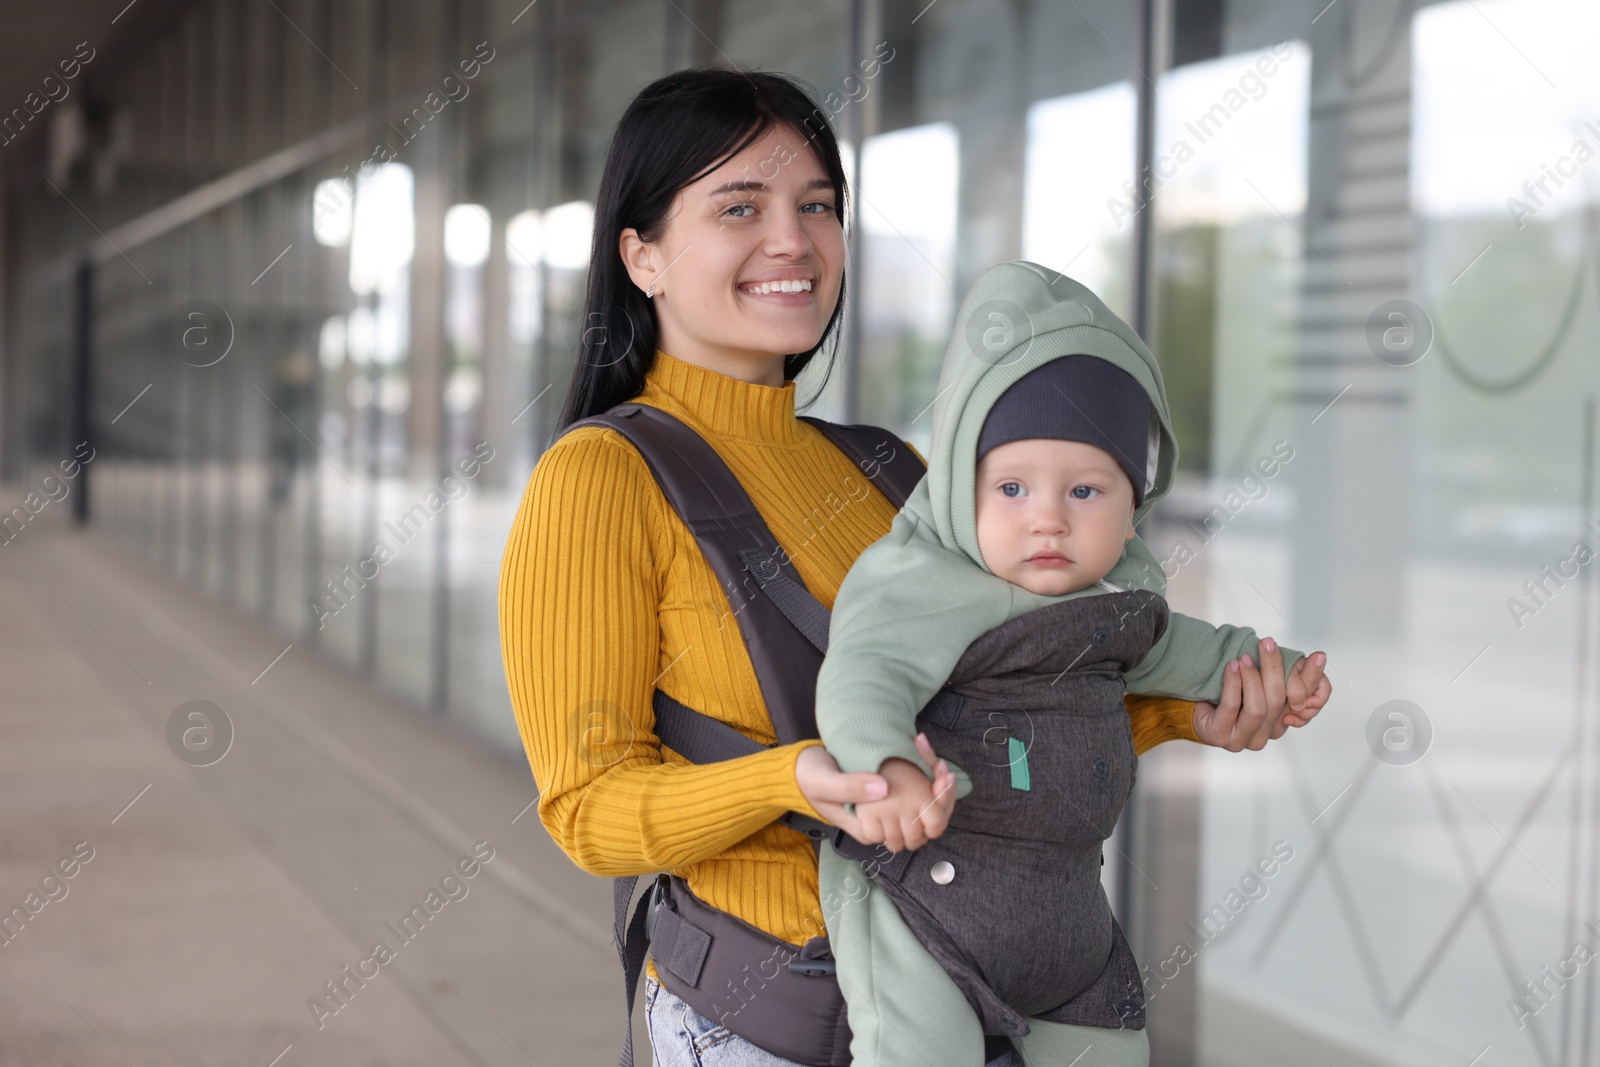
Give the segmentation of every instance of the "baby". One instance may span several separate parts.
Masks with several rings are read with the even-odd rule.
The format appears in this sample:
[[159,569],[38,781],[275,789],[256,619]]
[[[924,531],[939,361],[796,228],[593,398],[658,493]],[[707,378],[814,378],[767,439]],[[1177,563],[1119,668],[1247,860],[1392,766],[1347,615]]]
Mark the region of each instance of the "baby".
[[[1159,366],[1137,335],[1083,286],[1034,263],[996,266],[979,279],[962,307],[941,377],[928,470],[885,536],[858,557],[835,600],[816,704],[820,736],[843,770],[881,772],[891,787],[885,799],[856,805],[855,813],[896,851],[934,798],[931,769],[911,739],[921,729],[950,771],[959,801],[942,836],[863,865],[822,848],[819,889],[851,1029],[854,1066],[979,1067],[988,1035],[1009,1035],[1029,1064],[1091,1064],[1148,1064],[1143,991],[1135,961],[1100,884],[1101,853],[1133,786],[1136,758],[1122,696],[1128,692],[1216,702],[1228,663],[1258,643],[1250,628],[1214,626],[1167,610],[1163,573],[1133,527],[1170,485],[1176,454]],[[1314,713],[1331,695],[1322,658],[1282,649],[1287,701],[1296,713]]]

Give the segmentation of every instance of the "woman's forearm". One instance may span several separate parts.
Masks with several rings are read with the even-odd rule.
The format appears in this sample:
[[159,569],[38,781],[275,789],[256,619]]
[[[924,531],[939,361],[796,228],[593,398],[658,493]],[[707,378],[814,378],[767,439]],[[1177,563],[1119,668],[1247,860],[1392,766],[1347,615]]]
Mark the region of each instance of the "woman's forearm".
[[612,877],[677,869],[721,853],[792,809],[817,817],[795,784],[794,763],[801,749],[821,742],[811,741],[776,747],[750,756],[704,765],[689,765],[642,762],[609,768],[583,784],[555,795],[541,793],[538,808],[539,818],[559,846],[582,869],[595,875]]

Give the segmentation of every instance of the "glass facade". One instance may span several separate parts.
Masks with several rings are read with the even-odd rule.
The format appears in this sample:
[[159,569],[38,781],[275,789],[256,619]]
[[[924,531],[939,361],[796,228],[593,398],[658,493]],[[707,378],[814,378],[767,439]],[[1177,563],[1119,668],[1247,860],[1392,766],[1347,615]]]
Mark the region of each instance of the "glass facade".
[[1329,652],[1336,697],[1316,723],[1254,754],[1168,744],[1148,756],[1107,877],[1146,972],[1156,1064],[1581,1064],[1600,1057],[1600,753],[1596,722],[1596,423],[1597,215],[1600,91],[1590,74],[1600,12],[1584,0],[1184,0],[1015,5],[994,0],[677,0],[303,0],[194,2],[111,74],[83,138],[55,130],[25,166],[11,159],[0,477],[32,482],[92,440],[87,520],[135,554],[520,760],[495,628],[499,555],[524,483],[550,434],[579,340],[591,210],[610,129],[639,87],[673,68],[734,63],[802,77],[842,134],[854,193],[847,339],[815,414],[889,426],[922,447],[951,318],[971,281],[992,263],[1025,256],[1081,279],[1142,329],[1161,358],[1182,449],[1179,485],[1141,529],[1165,563],[1174,608]]

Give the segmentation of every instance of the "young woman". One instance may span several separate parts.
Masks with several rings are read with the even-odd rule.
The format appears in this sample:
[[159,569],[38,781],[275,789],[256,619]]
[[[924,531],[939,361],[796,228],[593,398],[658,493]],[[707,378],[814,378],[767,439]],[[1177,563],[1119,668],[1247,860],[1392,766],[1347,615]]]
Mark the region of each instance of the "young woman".
[[[589,874],[612,877],[670,871],[684,878],[696,898],[796,947],[823,933],[815,853],[808,839],[774,820],[790,811],[826,821],[873,845],[846,806],[882,794],[879,774],[843,774],[817,740],[779,746],[725,591],[629,441],[609,429],[589,425],[560,436],[569,424],[629,400],[663,409],[696,430],[730,467],[815,597],[829,607],[856,554],[888,531],[896,509],[814,428],[796,417],[796,377],[820,351],[836,347],[844,302],[846,183],[833,133],[823,114],[791,80],[772,73],[703,70],[676,72],[644,88],[613,134],[598,193],[582,348],[554,441],[533,470],[506,545],[500,580],[502,651],[518,726],[539,791],[538,817],[562,849]],[[1289,726],[1277,653],[1265,652],[1261,672],[1246,657],[1217,706],[1143,697],[1128,700],[1138,752],[1175,737],[1257,750]],[[652,959],[645,979],[648,1027],[656,1065],[789,1065],[784,1060],[694,1011],[662,985]],[[771,748],[739,759],[695,766],[657,742],[651,696],[655,688]],[[955,791],[945,787],[934,823],[949,817]]]

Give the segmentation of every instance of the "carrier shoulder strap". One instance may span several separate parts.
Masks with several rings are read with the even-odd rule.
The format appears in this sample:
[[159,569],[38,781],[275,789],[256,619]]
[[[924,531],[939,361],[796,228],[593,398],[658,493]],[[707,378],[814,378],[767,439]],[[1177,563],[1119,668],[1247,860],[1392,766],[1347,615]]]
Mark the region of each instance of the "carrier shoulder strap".
[[898,437],[877,426],[856,424],[837,424],[812,416],[798,416],[817,429],[858,466],[897,508],[902,507],[926,471],[924,464]]
[[750,658],[779,743],[786,744],[815,736],[813,688],[823,654],[814,641],[795,641],[790,622],[772,597],[760,595],[760,583],[745,561],[758,561],[765,577],[783,575],[803,590],[803,584],[741,485],[713,448],[690,427],[657,407],[629,402],[572,425],[604,425],[627,438],[644,459],[666,500],[689,530],[724,591]]
[[[829,612],[807,589],[739,482],[711,446],[682,421],[651,405],[628,403],[568,426],[603,425],[625,436],[641,454],[670,506],[686,525],[723,588],[754,668],[779,744],[815,737],[814,688],[822,653],[826,652]],[[801,416],[853,461],[894,506],[901,507],[925,470],[915,454],[890,432],[874,426],[834,424],[811,416]],[[722,743],[711,749],[684,748],[662,736],[663,741],[697,764],[747,753]],[[681,730],[671,721],[666,732],[689,744],[738,733],[690,723]],[[779,621],[780,615],[805,637],[809,648],[793,640],[793,632]],[[669,706],[667,720],[680,719]]]

